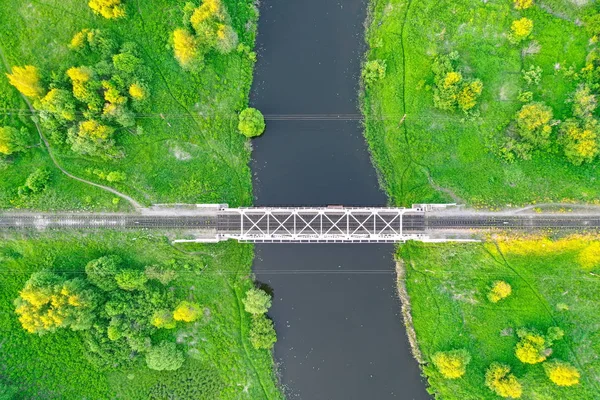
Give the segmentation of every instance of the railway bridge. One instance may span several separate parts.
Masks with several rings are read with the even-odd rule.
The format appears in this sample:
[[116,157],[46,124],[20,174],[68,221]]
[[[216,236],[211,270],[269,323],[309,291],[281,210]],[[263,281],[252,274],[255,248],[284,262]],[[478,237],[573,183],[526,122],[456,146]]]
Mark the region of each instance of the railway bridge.
[[545,213],[479,212],[464,210],[453,205],[421,204],[408,208],[368,207],[276,207],[230,208],[224,205],[194,205],[154,206],[139,213],[124,214],[106,213],[0,213],[0,229],[33,229],[37,230],[58,229],[94,230],[101,229],[151,229],[180,232],[182,237],[175,241],[215,242],[232,239],[244,242],[295,242],[300,243],[323,242],[403,242],[408,240],[429,241],[459,241],[472,240],[477,234],[497,230],[503,230],[531,232],[543,230],[578,231],[600,231],[600,212],[574,213]]

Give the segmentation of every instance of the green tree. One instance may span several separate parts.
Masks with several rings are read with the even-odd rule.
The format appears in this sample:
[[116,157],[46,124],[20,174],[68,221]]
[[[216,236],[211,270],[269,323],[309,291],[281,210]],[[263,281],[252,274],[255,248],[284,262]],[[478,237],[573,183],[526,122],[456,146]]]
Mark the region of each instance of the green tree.
[[264,118],[261,112],[254,108],[245,108],[239,115],[239,119],[238,128],[241,133],[245,136],[250,138],[255,137],[260,135],[264,132],[265,128],[265,123]]
[[385,78],[386,72],[386,64],[385,60],[373,60],[366,62],[363,68],[362,73],[363,82],[367,85],[370,85],[376,82]]
[[27,130],[24,128],[20,130],[9,126],[0,127],[0,154],[8,155],[25,150],[27,145]]
[[272,321],[263,314],[261,315],[253,315],[251,323],[250,334],[250,341],[254,348],[259,349],[271,349],[277,340],[276,333]]
[[456,379],[462,377],[466,372],[466,368],[471,360],[471,357],[467,350],[463,349],[454,350],[443,352],[436,352],[432,357],[432,362],[440,373],[447,379]]
[[149,368],[154,370],[161,371],[165,370],[168,371],[173,371],[178,369],[183,365],[185,358],[182,351],[178,350],[175,343],[164,341],[153,347],[146,353],[146,363]]
[[85,267],[87,278],[92,284],[105,291],[117,290],[118,286],[115,278],[122,263],[122,259],[116,255],[111,255],[109,256],[105,256],[95,260],[90,261]]
[[510,371],[511,370],[510,366],[496,362],[493,362],[486,372],[485,379],[485,383],[487,387],[498,395],[507,398],[509,397],[514,399],[522,397],[522,386],[516,378]]
[[148,279],[145,274],[141,271],[132,269],[123,269],[116,274],[115,277],[116,282],[119,288],[128,291],[143,290]]
[[26,180],[25,185],[31,192],[36,193],[41,192],[45,190],[50,180],[50,173],[47,169],[43,168],[37,168],[34,172],[30,174]]
[[572,164],[578,166],[584,163],[589,163],[594,161],[600,152],[600,124],[594,118],[588,118],[582,122],[574,119],[570,119],[561,124],[559,138],[559,142],[563,147],[564,154]]
[[256,288],[251,288],[246,293],[246,297],[242,300],[244,304],[245,310],[247,312],[254,315],[258,315],[265,314],[271,306],[271,296],[264,291],[260,289]]

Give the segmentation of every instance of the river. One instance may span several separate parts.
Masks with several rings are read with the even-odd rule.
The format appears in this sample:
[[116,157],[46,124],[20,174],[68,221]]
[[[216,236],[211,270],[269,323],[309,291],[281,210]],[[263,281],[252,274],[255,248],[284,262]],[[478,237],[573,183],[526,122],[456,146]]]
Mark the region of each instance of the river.
[[[363,26],[366,15],[366,0],[261,0],[258,39],[258,57],[250,103],[267,115],[267,132],[253,142],[253,162],[255,201],[256,206],[359,205],[382,206],[388,201],[379,186],[362,134],[357,98],[361,59],[364,53]],[[253,268],[258,280],[271,288],[274,298],[269,315],[273,318],[278,335],[274,353],[288,399],[428,399],[417,365],[411,355],[400,313],[400,305],[396,294],[392,244],[258,244]],[[336,115],[353,115],[348,119],[336,119]]]

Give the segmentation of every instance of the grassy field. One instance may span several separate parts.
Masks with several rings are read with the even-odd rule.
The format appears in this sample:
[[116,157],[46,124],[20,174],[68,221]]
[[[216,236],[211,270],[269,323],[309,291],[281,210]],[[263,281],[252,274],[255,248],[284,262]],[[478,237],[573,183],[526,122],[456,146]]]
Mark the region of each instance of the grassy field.
[[[244,311],[241,299],[246,290],[252,286],[250,267],[253,254],[251,246],[228,243],[206,246],[196,245],[174,248],[162,237],[139,232],[106,232],[101,239],[92,234],[30,234],[3,236],[0,242],[0,260],[3,267],[0,276],[0,335],[3,339],[0,353],[2,373],[0,383],[17,390],[21,398],[101,399],[112,398],[140,399],[191,398],[195,399],[214,398],[215,394],[207,395],[207,389],[216,387],[220,391],[218,398],[229,399],[280,399],[273,371],[271,355],[267,350],[254,350],[248,340],[250,317]],[[108,254],[118,254],[131,266],[168,265],[177,271],[179,277],[174,283],[175,290],[183,295],[190,296],[209,310],[210,315],[194,326],[159,333],[172,336],[192,335],[198,343],[194,357],[189,357],[181,369],[174,372],[156,372],[145,367],[143,358],[132,367],[119,370],[95,371],[84,357],[84,349],[79,335],[67,330],[41,336],[26,333],[21,327],[14,312],[13,301],[32,272],[46,268],[74,277],[82,274],[84,265],[90,260]]]
[[[485,369],[494,361],[508,364],[522,385],[524,399],[596,399],[600,390],[600,318],[597,312],[597,300],[600,295],[598,270],[600,263],[590,264],[585,252],[599,244],[583,237],[553,241],[538,238],[476,244],[434,245],[411,243],[401,246],[398,255],[403,259],[406,270],[406,284],[411,297],[414,324],[420,347],[428,364],[423,368],[430,384],[430,390],[441,399],[498,399],[484,384]],[[565,337],[554,344],[551,359],[555,358],[572,363],[581,373],[581,384],[571,387],[558,387],[548,380],[540,364],[528,365],[522,363],[515,357],[516,329],[521,327],[534,328],[544,332],[551,325],[564,329]],[[433,353],[459,348],[467,349],[472,357],[465,376],[456,380],[445,379],[430,363]],[[512,286],[512,294],[506,299],[494,305],[486,297],[489,287],[495,280],[504,280]]]
[[[3,1],[0,5],[0,46],[10,66],[32,64],[47,74],[63,71],[73,65],[85,65],[87,58],[69,50],[68,45],[73,35],[84,28],[97,28],[108,31],[122,41],[132,41],[138,44],[144,63],[151,71],[149,108],[136,119],[145,131],[144,135],[122,134],[117,140],[127,156],[107,163],[94,158],[78,156],[67,148],[53,147],[63,168],[76,175],[106,185],[88,170],[98,169],[125,172],[126,182],[111,185],[142,203],[186,202],[191,203],[227,202],[232,205],[247,205],[251,203],[251,180],[248,166],[249,150],[245,139],[237,131],[237,113],[245,107],[252,78],[253,60],[247,51],[234,51],[224,56],[212,51],[206,58],[204,69],[198,73],[185,73],[177,63],[169,46],[172,31],[183,23],[183,4],[165,0],[141,1],[125,1],[127,18],[108,20],[93,14],[85,1]],[[3,178],[0,182],[0,208],[21,207],[41,209],[116,209],[128,207],[122,202],[113,205],[114,196],[62,176],[52,165],[44,148],[39,144],[24,155],[17,156],[2,172]],[[0,81],[0,125],[27,126],[34,145],[39,139],[18,92],[9,85],[2,65]],[[251,0],[238,1],[225,0],[226,5],[241,44],[254,48],[257,14]],[[23,201],[18,198],[17,189],[29,174],[39,166],[45,166],[52,171],[51,185],[46,192]]]
[[[585,57],[593,46],[589,40],[590,36],[581,25],[581,21],[593,5],[588,1],[552,0],[536,1],[531,9],[517,11],[510,0],[472,1],[468,0],[446,1],[373,0],[366,37],[370,48],[367,55],[368,60],[386,60],[386,78],[368,86],[363,94],[363,111],[366,117],[366,136],[383,183],[393,203],[407,205],[417,202],[439,202],[452,200],[452,196],[475,206],[493,207],[551,201],[573,201],[596,202],[600,191],[600,182],[597,178],[598,161],[582,166],[572,166],[559,152],[534,154],[530,161],[505,162],[497,155],[498,146],[521,104],[517,98],[520,91],[532,91],[534,100],[543,100],[554,109],[554,118],[563,120],[570,112],[570,104],[564,103],[578,84],[568,76],[569,69],[579,70],[585,65]],[[432,65],[435,56],[458,51],[460,69],[465,77],[481,79],[483,92],[476,108],[479,116],[466,118],[462,111],[451,112],[434,109],[432,87],[433,80]],[[525,16],[534,22],[532,39],[518,45],[511,44],[507,37],[512,21]],[[540,85],[526,86],[520,71],[538,65],[543,71]],[[530,47],[533,54],[523,55],[522,50]],[[438,192],[433,185],[446,189]]]

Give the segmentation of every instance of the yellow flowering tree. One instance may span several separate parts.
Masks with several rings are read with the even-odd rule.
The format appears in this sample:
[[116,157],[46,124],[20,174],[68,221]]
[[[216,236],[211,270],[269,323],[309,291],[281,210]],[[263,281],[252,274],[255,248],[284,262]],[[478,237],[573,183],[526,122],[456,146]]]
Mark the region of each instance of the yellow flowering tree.
[[29,98],[39,98],[44,94],[44,90],[42,86],[39,71],[36,67],[29,65],[22,67],[16,66],[12,68],[12,73],[8,73],[5,75],[9,78],[9,83],[25,96]]
[[543,365],[546,374],[553,383],[559,386],[573,386],[578,384],[580,379],[580,374],[576,368],[570,364],[562,361],[557,360],[553,360],[545,363]]
[[514,0],[514,8],[517,10],[522,10],[527,9],[533,6],[533,0]]
[[195,321],[199,318],[201,310],[200,306],[198,304],[187,301],[181,301],[173,313],[173,318],[177,321],[191,322]]
[[553,327],[548,330],[547,335],[543,335],[536,331],[535,330],[522,328],[517,330],[517,335],[520,339],[515,348],[515,354],[520,361],[527,364],[536,364],[544,361],[553,353],[551,348],[553,341],[562,339],[564,332],[559,328]]
[[509,36],[509,40],[513,43],[517,44],[528,38],[531,34],[534,26],[533,21],[527,18],[523,17],[523,18],[514,21],[511,25],[511,32]]
[[176,322],[171,311],[167,310],[158,310],[151,316],[151,324],[157,328],[172,329],[176,327]]
[[511,295],[512,291],[511,285],[504,281],[495,281],[492,285],[487,295],[488,300],[493,303],[496,303],[501,300],[506,298]]
[[470,354],[464,349],[454,350],[443,352],[437,352],[432,357],[432,362],[439,372],[447,379],[457,379],[463,376],[466,372],[466,368],[471,360]]
[[173,44],[174,54],[181,67],[185,69],[192,69],[200,62],[199,58],[201,54],[196,40],[193,34],[185,29],[179,28],[173,32]]
[[121,0],[90,0],[88,4],[91,9],[97,14],[102,16],[108,19],[114,19],[123,17],[126,15],[124,6],[121,2]]
[[148,91],[147,86],[143,84],[138,82],[133,82],[135,83],[131,84],[128,90],[129,94],[131,98],[137,101],[141,101],[145,100],[148,96]]
[[510,366],[496,362],[493,362],[485,373],[485,383],[488,388],[501,397],[517,399],[521,397],[522,393],[522,386],[516,378],[514,374],[510,373],[511,369]]
[[599,137],[598,132],[600,127],[598,123],[595,119],[589,118],[582,122],[572,119],[566,121],[561,125],[559,141],[563,146],[565,157],[574,165],[579,165],[592,162],[598,155],[600,151],[599,144]]
[[461,73],[455,69],[458,59],[458,53],[452,51],[452,53],[438,56],[434,61],[432,68],[434,75],[434,87],[433,94],[434,106],[439,109],[452,111],[458,109],[469,115],[477,104],[477,101],[483,90],[483,85],[481,81],[477,79],[465,79]]

